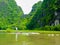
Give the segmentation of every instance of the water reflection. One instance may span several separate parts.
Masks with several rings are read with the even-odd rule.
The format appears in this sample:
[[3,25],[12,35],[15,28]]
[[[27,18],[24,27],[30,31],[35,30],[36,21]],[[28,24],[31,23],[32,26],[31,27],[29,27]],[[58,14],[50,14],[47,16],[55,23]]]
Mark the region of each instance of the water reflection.
[[[8,34],[10,33],[6,34],[8,33],[4,34],[0,34],[0,45],[60,45],[60,34],[50,34],[42,33],[38,33],[34,32],[36,33],[31,32],[27,33],[27,32],[23,33],[17,33],[18,35],[18,37],[17,38],[16,35],[17,34],[13,33]],[[17,39],[17,40],[16,42],[16,37]],[[26,34],[27,34],[27,35],[26,36]]]

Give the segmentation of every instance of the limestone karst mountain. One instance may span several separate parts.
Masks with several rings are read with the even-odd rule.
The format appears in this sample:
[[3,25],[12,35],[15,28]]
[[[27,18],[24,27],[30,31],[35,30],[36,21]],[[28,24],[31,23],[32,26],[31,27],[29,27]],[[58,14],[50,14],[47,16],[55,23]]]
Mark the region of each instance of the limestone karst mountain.
[[[51,1],[51,0],[45,0],[42,2],[42,4],[37,3],[36,5],[37,5],[38,9],[36,7],[32,9],[34,12],[33,11],[31,15],[33,16],[27,25],[27,27],[28,29],[35,29],[35,28],[40,28],[40,27],[43,27],[47,25],[50,26],[53,24],[53,26],[56,25],[60,23],[60,18],[58,19],[56,18],[58,16],[59,18],[60,16],[58,16],[58,15],[60,15],[60,0],[53,0]],[[55,12],[57,12],[57,14],[58,14],[57,16],[55,16]],[[58,22],[55,21],[56,19],[59,20]],[[36,10],[34,10],[36,8],[37,9],[37,11]],[[56,24],[56,23],[58,23]],[[40,5],[41,5],[41,6]],[[34,6],[33,6],[34,7]],[[35,11],[36,11],[36,12]]]
[[16,2],[14,1],[16,0],[0,0],[0,29],[7,29],[9,27],[14,27],[19,25],[20,21],[20,16],[23,15],[23,11],[22,11],[21,7],[17,6]]

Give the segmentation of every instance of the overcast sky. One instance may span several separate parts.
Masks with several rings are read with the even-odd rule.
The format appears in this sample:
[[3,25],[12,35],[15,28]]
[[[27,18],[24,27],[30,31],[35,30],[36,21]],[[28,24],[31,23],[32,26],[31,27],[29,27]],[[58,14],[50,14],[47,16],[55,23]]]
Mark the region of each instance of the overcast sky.
[[28,14],[31,10],[33,5],[39,1],[41,0],[15,0],[17,4],[17,5],[21,7],[24,13],[24,14]]

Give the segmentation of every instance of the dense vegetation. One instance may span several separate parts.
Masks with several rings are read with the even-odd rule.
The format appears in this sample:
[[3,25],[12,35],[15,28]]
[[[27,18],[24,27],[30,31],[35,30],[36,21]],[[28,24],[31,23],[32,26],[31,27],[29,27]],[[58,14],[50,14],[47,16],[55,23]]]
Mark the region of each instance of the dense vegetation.
[[43,2],[41,1],[37,2],[39,3],[34,4],[30,13],[28,14],[23,14],[23,12],[21,8],[22,7],[17,6],[16,2],[14,1],[16,0],[0,0],[0,30],[14,29],[16,29],[17,26],[18,30],[36,30],[34,29],[41,30],[53,30],[57,31],[58,30],[59,32],[60,28],[59,30],[60,26],[60,25],[55,26],[51,26],[52,22],[54,22],[55,18],[56,20],[55,12],[60,12],[60,3],[59,5],[60,1],[60,0],[44,0]]
[[[37,29],[43,27],[47,26],[46,25],[50,26],[50,22],[54,20],[55,18],[55,11],[60,10],[60,3],[59,5],[60,0],[45,0],[41,3],[43,4],[39,4],[42,5],[36,9],[38,10],[34,13],[36,14],[32,14],[34,15],[31,20],[27,25],[27,28],[30,29],[35,29],[36,28]],[[40,6],[38,4],[38,3],[36,5]],[[36,8],[36,7],[35,6],[35,8]],[[34,8],[33,7],[33,9],[34,9]]]
[[10,28],[13,29],[17,26],[19,27],[20,21],[20,16],[23,15],[22,9],[18,6],[17,5],[15,1],[13,0],[0,0],[0,29],[3,30]]

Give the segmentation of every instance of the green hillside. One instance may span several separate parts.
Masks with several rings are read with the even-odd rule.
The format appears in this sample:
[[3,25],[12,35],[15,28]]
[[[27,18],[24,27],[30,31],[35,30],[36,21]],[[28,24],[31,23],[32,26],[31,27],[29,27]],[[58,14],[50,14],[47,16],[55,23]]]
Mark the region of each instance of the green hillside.
[[0,29],[2,30],[3,29],[4,30],[8,28],[12,28],[13,29],[20,24],[20,16],[23,15],[23,11],[22,11],[21,7],[17,6],[16,2],[14,1],[16,0],[0,0]]
[[[37,11],[35,10],[36,11],[35,14],[32,14],[33,17],[32,18],[31,21],[27,24],[27,27],[29,29],[41,28],[41,27],[45,27],[46,25],[51,26],[52,24],[54,24],[53,26],[55,25],[54,22],[56,19],[59,20],[59,23],[60,23],[60,18],[59,18],[60,16],[59,15],[60,13],[59,12],[60,12],[60,5],[59,2],[60,2],[60,0],[45,0],[42,2],[42,4],[39,4],[39,2],[35,5],[33,7],[37,5],[38,9],[36,7],[32,9],[32,10],[36,8],[37,9]],[[55,16],[55,12],[57,12],[58,15],[57,16]],[[59,19],[55,18],[58,17]],[[41,2],[40,3],[41,3]],[[40,6],[41,5],[41,6]],[[38,7],[39,6],[39,7]],[[34,15],[34,16],[33,15]],[[56,30],[57,30],[57,29]],[[60,30],[60,29],[59,30]]]

